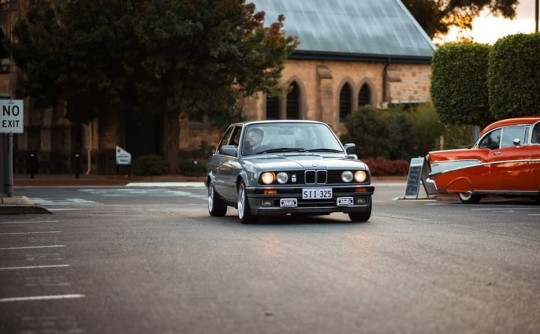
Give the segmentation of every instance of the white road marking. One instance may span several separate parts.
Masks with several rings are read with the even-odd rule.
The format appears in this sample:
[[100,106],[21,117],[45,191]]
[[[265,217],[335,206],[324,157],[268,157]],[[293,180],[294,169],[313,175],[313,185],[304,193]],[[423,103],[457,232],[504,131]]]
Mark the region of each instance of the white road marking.
[[0,232],[0,235],[22,235],[39,234],[46,234],[57,233],[61,233],[61,231],[42,231],[40,232]]
[[0,248],[0,250],[15,250],[32,249],[51,248],[59,248],[66,247],[63,245],[46,245],[42,246],[28,246],[16,247],[12,247]]
[[32,301],[51,300],[66,299],[83,298],[86,296],[82,294],[65,294],[63,295],[54,295],[36,296],[22,297],[2,298],[1,297],[0,302],[11,302],[28,301]]
[[13,221],[0,223],[0,225],[9,224],[26,224],[43,223],[57,223],[60,221],[56,220],[43,220],[39,221]]
[[35,197],[37,198],[31,198],[36,204],[44,206],[68,205],[90,205],[101,204],[94,201],[84,199],[76,198],[70,198],[63,200],[51,200],[43,198]]
[[127,184],[126,187],[177,187],[198,188],[203,188],[205,187],[203,182],[133,182]]
[[0,270],[11,270],[30,269],[37,269],[56,268],[63,268],[71,266],[68,264],[62,264],[60,265],[49,265],[33,266],[29,266],[9,267],[0,267]]

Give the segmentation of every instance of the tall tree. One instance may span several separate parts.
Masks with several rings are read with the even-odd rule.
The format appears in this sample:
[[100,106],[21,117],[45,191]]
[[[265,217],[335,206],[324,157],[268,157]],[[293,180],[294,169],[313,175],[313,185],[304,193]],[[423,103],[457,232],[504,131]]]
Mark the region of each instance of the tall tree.
[[[296,39],[283,33],[282,29],[284,17],[280,17],[270,25],[264,25],[265,12],[258,12],[253,4],[246,4],[244,0],[198,0],[194,1],[160,0],[95,0],[91,1],[70,1],[61,6],[41,1],[42,12],[47,13],[32,22],[28,16],[20,22],[17,37],[19,42],[13,55],[17,63],[22,62],[24,69],[56,59],[62,66],[53,68],[47,73],[48,81],[37,75],[28,75],[26,82],[32,81],[43,93],[52,82],[59,87],[59,96],[67,102],[68,118],[85,121],[104,115],[121,112],[157,113],[163,116],[165,128],[162,149],[169,161],[171,170],[176,170],[179,132],[179,113],[228,115],[238,112],[237,101],[243,95],[250,95],[257,91],[271,91],[277,84],[285,60],[297,45]],[[41,59],[31,56],[37,45],[56,46],[40,53]],[[46,33],[53,26],[56,33]],[[41,93],[37,88],[32,94]]]
[[487,9],[494,15],[501,15],[506,18],[514,18],[516,14],[516,10],[519,0],[401,0],[430,38],[432,38],[447,34],[451,26],[456,26],[463,29],[471,29],[473,19],[479,16],[482,11]]

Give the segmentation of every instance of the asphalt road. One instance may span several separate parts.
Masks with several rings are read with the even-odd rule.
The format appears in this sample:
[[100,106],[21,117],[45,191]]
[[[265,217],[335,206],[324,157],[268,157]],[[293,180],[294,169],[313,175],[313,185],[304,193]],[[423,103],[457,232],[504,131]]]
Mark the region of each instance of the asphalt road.
[[524,201],[495,201],[466,206],[453,201],[415,200],[395,200],[404,193],[404,184],[378,184],[376,188],[372,218],[366,223],[350,223],[346,215],[338,214],[317,218],[268,218],[255,225],[240,225],[232,208],[224,218],[208,217],[204,189],[147,187],[27,188],[16,189],[17,195],[26,195],[50,210],[52,214],[0,216],[0,333],[540,333],[540,204]]

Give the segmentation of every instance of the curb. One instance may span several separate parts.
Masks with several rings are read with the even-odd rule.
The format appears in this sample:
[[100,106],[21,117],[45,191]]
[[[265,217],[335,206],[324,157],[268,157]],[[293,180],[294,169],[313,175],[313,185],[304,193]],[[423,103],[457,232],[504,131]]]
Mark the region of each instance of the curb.
[[37,205],[26,196],[16,196],[12,197],[4,197],[0,198],[0,215],[7,214],[50,214],[51,212],[43,207]]

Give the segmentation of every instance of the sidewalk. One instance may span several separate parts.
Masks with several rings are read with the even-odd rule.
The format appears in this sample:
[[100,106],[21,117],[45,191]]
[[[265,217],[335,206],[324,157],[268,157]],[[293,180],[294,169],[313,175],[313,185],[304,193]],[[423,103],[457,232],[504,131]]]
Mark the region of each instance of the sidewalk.
[[[68,174],[34,175],[34,179],[28,175],[18,174],[14,176],[14,186],[16,194],[22,191],[16,188],[27,187],[58,187],[81,186],[126,186],[129,184],[133,186],[146,183],[200,183],[204,181],[204,177],[190,177],[179,175],[170,175],[147,177],[139,176],[117,175],[80,175],[77,179],[74,174]],[[14,196],[12,197],[0,197],[0,215],[7,214],[51,213],[48,210],[35,204],[35,203],[25,196]],[[406,177],[373,177],[373,183],[406,183]]]

